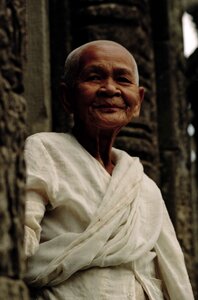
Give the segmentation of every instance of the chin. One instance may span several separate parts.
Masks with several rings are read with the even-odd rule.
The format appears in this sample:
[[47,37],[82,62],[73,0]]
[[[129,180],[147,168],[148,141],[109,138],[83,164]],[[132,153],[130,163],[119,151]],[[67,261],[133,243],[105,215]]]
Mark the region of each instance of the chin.
[[99,129],[106,130],[116,130],[120,129],[128,124],[128,122],[109,122],[105,121],[101,123],[95,123],[95,126],[99,128]]

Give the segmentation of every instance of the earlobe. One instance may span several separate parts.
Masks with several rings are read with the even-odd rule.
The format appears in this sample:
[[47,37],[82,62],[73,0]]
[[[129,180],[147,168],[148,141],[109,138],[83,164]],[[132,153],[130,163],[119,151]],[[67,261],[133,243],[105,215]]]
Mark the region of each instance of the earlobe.
[[61,101],[65,111],[68,113],[72,113],[73,111],[72,112],[71,102],[69,90],[67,86],[64,82],[61,82],[60,87],[60,93]]
[[142,102],[144,98],[144,94],[145,90],[143,87],[139,87],[139,99],[137,112],[137,116],[139,116]]
[[139,87],[139,91],[140,101],[140,106],[142,102],[144,98],[144,96],[145,91],[144,87]]
[[144,89],[143,87],[139,87],[139,98],[137,103],[136,104],[136,105],[134,109],[134,117],[138,117],[140,113],[141,105],[144,98]]

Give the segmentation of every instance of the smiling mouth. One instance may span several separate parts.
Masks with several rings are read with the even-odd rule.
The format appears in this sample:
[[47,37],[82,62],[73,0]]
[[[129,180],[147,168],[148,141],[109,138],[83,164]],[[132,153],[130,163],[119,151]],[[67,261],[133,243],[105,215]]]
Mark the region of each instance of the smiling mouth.
[[126,105],[122,104],[104,103],[106,104],[93,104],[93,108],[100,109],[122,109],[126,108]]
[[118,106],[112,105],[114,106],[108,106],[100,105],[102,106],[97,106],[93,107],[94,110],[100,112],[100,113],[109,114],[117,113],[122,111],[125,110],[125,107]]

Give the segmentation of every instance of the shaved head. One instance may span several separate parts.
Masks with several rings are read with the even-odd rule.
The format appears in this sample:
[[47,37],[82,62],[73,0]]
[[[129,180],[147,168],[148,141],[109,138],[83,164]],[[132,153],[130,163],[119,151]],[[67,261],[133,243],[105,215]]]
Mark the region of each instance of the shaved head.
[[137,65],[135,60],[133,56],[125,47],[118,43],[113,41],[107,40],[95,40],[97,41],[92,41],[82,45],[71,52],[70,53],[67,57],[65,62],[64,71],[64,81],[67,85],[67,86],[72,88],[74,86],[79,74],[80,68],[80,60],[86,50],[91,47],[99,48],[108,47],[117,47],[121,49],[123,54],[123,51],[126,52],[126,55],[130,56],[132,62],[134,77],[137,85],[139,85],[139,78]]

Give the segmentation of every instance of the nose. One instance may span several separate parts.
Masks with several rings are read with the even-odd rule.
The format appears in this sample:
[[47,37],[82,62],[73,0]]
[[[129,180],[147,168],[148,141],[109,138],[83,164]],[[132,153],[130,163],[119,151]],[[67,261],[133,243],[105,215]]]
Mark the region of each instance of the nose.
[[98,91],[98,94],[101,96],[108,96],[110,97],[115,96],[119,96],[121,95],[121,91],[120,90],[117,86],[116,82],[115,82],[111,79],[105,79],[107,80],[103,81]]

